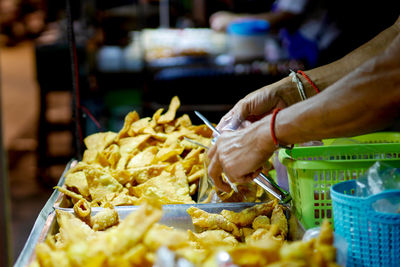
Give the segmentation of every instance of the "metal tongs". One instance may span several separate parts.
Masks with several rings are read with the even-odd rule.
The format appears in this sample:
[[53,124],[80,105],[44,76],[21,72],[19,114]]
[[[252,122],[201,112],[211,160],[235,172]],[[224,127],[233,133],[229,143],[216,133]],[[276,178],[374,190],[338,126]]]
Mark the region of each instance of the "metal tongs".
[[[291,199],[291,197],[289,193],[279,187],[271,178],[260,172],[260,173],[253,181],[256,183],[266,191],[275,197],[282,203],[288,203]],[[211,143],[215,143],[217,137],[220,136],[220,132],[199,112],[198,111],[194,111],[197,116],[213,131],[216,136]],[[225,174],[225,177],[227,181],[231,187],[235,192],[238,192],[237,189],[236,185],[230,181],[229,176],[228,178]],[[203,147],[208,148],[203,145],[196,142],[193,143],[195,143],[202,146]],[[187,138],[185,138],[189,141],[194,141]]]

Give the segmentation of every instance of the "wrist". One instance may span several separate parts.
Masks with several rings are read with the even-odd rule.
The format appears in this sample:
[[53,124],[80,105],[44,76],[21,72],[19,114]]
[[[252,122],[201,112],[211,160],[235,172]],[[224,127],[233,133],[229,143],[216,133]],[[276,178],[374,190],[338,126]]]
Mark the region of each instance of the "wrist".
[[263,154],[267,155],[273,152],[276,148],[271,133],[270,128],[272,116],[272,114],[268,115],[262,119],[254,123],[253,124],[255,128],[254,130],[257,132],[257,139],[256,137],[257,146],[256,146]]
[[277,108],[273,110],[270,126],[270,131],[271,137],[273,141],[276,148],[282,148],[291,149],[293,148],[293,144],[292,144],[289,146],[285,145],[288,143],[286,141],[286,143],[279,140],[278,139],[276,132],[275,126],[276,122],[276,118],[278,114],[282,109],[281,108]]
[[276,83],[275,92],[276,95],[285,103],[287,107],[299,102],[302,101],[301,97],[299,93],[296,85],[291,79],[291,77],[286,77]]
[[[275,135],[280,145],[287,146],[300,143],[311,140],[309,134],[310,136],[310,132],[305,129],[309,129],[308,124],[303,122],[305,121],[302,118],[305,110],[299,107],[305,105],[297,105],[295,107],[288,108],[281,111],[276,115],[275,122]],[[316,131],[312,131],[313,134]]]
[[297,75],[303,86],[307,98],[309,98],[315,95],[320,92],[320,88],[318,84],[317,86],[317,82],[319,85],[320,83],[319,79],[318,81],[313,78],[313,75],[310,74],[310,72],[304,71],[298,71],[297,74],[299,75]]

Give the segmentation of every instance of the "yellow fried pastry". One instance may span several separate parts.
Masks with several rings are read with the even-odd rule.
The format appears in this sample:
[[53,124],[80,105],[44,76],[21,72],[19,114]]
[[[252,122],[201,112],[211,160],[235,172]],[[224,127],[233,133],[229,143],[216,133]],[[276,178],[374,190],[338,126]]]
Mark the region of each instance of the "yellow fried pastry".
[[88,223],[90,222],[91,214],[91,208],[89,203],[85,199],[81,199],[76,203],[74,204],[73,209],[76,216],[83,221]]
[[238,244],[239,243],[235,237],[230,233],[224,230],[207,230],[200,233],[193,233],[192,231],[188,230],[188,234],[191,241],[195,242],[197,248],[207,248],[211,246],[223,246],[221,247],[230,246],[234,246]]
[[[319,237],[307,241],[283,242],[279,224],[273,224],[266,228],[259,228],[255,230],[248,227],[241,228],[240,233],[248,232],[245,242],[239,240],[231,233],[221,229],[215,230],[206,230],[200,233],[177,229],[157,223],[161,216],[161,206],[146,203],[137,210],[128,215],[120,224],[100,231],[92,230],[89,225],[70,213],[63,211],[57,211],[57,217],[60,227],[60,232],[54,235],[49,235],[45,242],[38,244],[36,248],[36,258],[30,267],[44,267],[63,266],[67,267],[90,266],[153,266],[156,262],[158,250],[162,247],[169,249],[177,259],[184,258],[196,266],[217,266],[216,255],[220,252],[226,252],[236,266],[272,267],[285,266],[295,266],[336,267],[335,260],[335,249],[332,244],[333,240],[333,232],[328,222],[323,223]],[[209,215],[218,215],[224,218],[219,214],[202,213],[211,221],[216,217]],[[198,214],[196,208],[190,210]],[[276,209],[276,214],[280,214],[279,209]],[[89,219],[94,220],[95,215]],[[263,221],[264,217],[257,219]]]
[[195,203],[191,196],[196,195],[199,179],[206,176],[204,161],[205,150],[197,145],[191,146],[184,145],[184,137],[188,137],[204,144],[209,145],[212,133],[206,126],[193,126],[189,116],[185,114],[178,118],[175,117],[180,104],[179,98],[173,97],[168,110],[164,115],[162,109],[157,110],[152,117],[140,118],[138,112],[129,112],[125,118],[124,125],[119,133],[108,132],[94,134],[85,138],[86,149],[84,153],[84,159],[67,172],[65,188],[61,189],[64,194],[63,205],[71,205],[83,198],[90,203],[91,207],[103,207],[107,202],[117,206],[124,205],[137,205],[152,198],[165,204]]
[[177,109],[180,107],[180,102],[178,97],[174,96],[171,101],[168,111],[157,119],[157,123],[162,124],[168,123],[174,120]]
[[233,223],[228,220],[221,215],[220,214],[216,214],[208,213],[202,210],[195,207],[189,207],[191,208],[187,209],[188,214],[192,217],[193,224],[202,228],[212,230],[221,229],[231,233],[236,237],[240,237],[240,233],[238,227]]
[[280,232],[283,237],[287,237],[286,236],[288,232],[288,223],[285,215],[281,206],[280,205],[276,205],[273,210],[271,217],[271,224],[274,225],[274,224],[278,226]]
[[273,209],[276,204],[274,201],[270,201],[270,202],[257,205],[247,208],[237,213],[233,211],[227,210],[223,210],[220,214],[226,218],[226,219],[239,226],[244,226],[251,225],[251,224],[256,217],[260,215],[264,215],[271,216],[272,212]]
[[106,208],[99,212],[90,219],[90,224],[93,230],[98,231],[104,230],[119,223],[119,217],[117,211],[113,209],[110,208]]
[[146,246],[146,247],[152,251],[156,251],[159,247],[164,246],[170,249],[177,249],[189,246],[189,237],[185,231],[176,229],[157,223],[152,226],[145,236],[143,242]]
[[270,227],[270,220],[267,216],[263,215],[260,215],[255,218],[252,223],[252,227],[253,229],[266,228]]

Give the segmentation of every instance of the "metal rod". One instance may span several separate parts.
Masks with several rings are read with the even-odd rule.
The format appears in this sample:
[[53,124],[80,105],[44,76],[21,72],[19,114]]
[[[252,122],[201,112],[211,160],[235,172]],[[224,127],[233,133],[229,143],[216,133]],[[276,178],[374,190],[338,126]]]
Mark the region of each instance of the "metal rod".
[[67,33],[71,65],[72,90],[73,110],[73,114],[75,129],[75,138],[76,158],[80,161],[82,158],[82,132],[81,125],[80,108],[79,85],[79,76],[77,58],[76,44],[75,40],[73,24],[72,9],[71,0],[66,0],[67,25]]
[[281,203],[288,203],[291,199],[291,197],[289,193],[283,190],[271,179],[266,176],[262,173],[260,173],[254,180],[258,185],[278,199],[279,199]]
[[220,132],[213,126],[211,122],[206,119],[200,112],[196,111],[194,111],[195,113],[207,126],[218,136],[220,135]]
[[208,149],[210,148],[196,141],[186,137],[184,137],[184,139],[194,144],[204,148],[207,149]]

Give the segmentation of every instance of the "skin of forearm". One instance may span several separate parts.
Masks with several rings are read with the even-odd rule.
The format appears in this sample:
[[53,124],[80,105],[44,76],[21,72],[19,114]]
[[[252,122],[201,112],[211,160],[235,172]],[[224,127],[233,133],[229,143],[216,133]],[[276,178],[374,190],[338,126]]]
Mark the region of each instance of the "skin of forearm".
[[[348,74],[371,58],[382,53],[393,41],[396,35],[400,34],[400,17],[395,24],[381,33],[373,39],[341,59],[334,62],[305,72],[316,85],[321,92],[328,87]],[[279,81],[259,89],[262,90],[272,90],[274,94],[280,98],[288,107],[302,100],[301,99],[297,87],[290,77],[285,77]],[[298,74],[298,76],[302,83],[307,97],[309,98],[317,94],[315,90],[302,75]]]
[[[390,27],[382,32],[374,38],[337,61],[305,72],[321,91],[325,89],[335,82],[349,73],[368,60],[380,54],[391,44],[393,40],[400,32],[400,16],[399,19]],[[316,92],[308,82],[306,79],[300,76],[307,95],[311,96],[316,94]]]
[[301,102],[281,111],[276,118],[275,129],[278,140],[284,144],[301,143],[307,141],[346,136],[352,136],[382,129],[390,124],[399,117],[400,105],[400,63],[400,49],[398,49],[397,58],[387,59],[397,55],[389,54],[382,58],[373,58],[356,70],[325,90],[325,91],[311,99]]
[[[290,106],[300,101],[301,101],[301,99],[297,86],[291,79],[291,77],[285,77],[279,81],[269,86],[266,86],[265,89],[269,88],[269,87],[273,88],[273,89],[275,93],[286,105],[286,106]],[[310,94],[307,95],[311,96]]]

